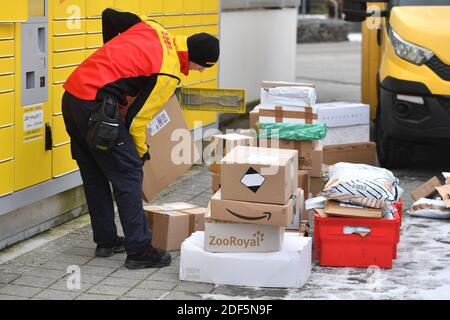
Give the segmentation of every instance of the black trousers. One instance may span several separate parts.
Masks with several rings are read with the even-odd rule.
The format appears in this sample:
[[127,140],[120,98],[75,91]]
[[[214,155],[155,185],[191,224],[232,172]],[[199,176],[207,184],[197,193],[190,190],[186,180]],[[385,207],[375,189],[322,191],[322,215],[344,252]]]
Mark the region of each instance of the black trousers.
[[120,123],[119,136],[116,144],[109,153],[90,149],[86,141],[89,117],[99,108],[99,102],[81,100],[65,91],[62,101],[62,108],[66,129],[71,139],[72,158],[77,161],[83,182],[94,236],[94,242],[101,245],[113,244],[117,236],[117,229],[115,224],[113,200],[110,183],[111,183],[125,238],[125,249],[128,254],[140,253],[147,247],[151,240],[151,232],[148,228],[147,220],[144,213],[141,195],[143,174],[142,169],[142,163],[133,140],[124,123]]

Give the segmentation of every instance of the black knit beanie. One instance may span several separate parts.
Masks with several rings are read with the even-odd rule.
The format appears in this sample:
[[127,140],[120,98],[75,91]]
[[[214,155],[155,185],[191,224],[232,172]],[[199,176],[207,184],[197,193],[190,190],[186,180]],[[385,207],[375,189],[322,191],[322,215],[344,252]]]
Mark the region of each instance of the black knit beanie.
[[197,64],[207,68],[214,66],[217,62],[219,58],[220,53],[219,40],[215,37],[209,34],[205,33],[199,33],[188,37],[187,44],[188,46],[189,60]]

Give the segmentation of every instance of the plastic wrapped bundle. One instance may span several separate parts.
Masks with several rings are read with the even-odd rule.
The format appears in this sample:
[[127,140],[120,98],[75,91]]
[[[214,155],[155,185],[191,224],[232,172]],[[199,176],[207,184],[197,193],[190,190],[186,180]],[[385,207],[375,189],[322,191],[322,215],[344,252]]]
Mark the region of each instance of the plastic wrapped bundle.
[[412,205],[411,209],[407,211],[409,215],[413,216],[426,218],[445,219],[450,219],[450,209],[445,207],[444,201],[439,199],[433,199],[421,198]]
[[260,123],[257,127],[258,134],[258,138],[269,139],[290,140],[294,140],[298,141],[303,140],[322,140],[326,136],[327,132],[327,128],[324,123],[310,124],[282,123]]
[[390,171],[385,169],[362,164],[345,163],[341,162],[329,167],[329,180],[322,193],[324,197],[342,202],[374,208],[383,208],[387,209],[392,207],[392,203],[397,201],[401,196],[398,185],[398,180]]

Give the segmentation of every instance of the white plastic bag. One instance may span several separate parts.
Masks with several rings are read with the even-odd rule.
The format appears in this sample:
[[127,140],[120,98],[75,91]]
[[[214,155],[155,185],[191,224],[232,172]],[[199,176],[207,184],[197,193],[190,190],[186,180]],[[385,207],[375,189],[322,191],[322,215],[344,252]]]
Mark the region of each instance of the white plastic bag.
[[329,180],[322,193],[324,197],[342,202],[376,208],[384,208],[388,207],[399,199],[398,180],[390,171],[385,169],[363,164],[357,164],[341,162],[329,167]]
[[446,208],[443,200],[437,199],[433,199],[421,198],[414,203],[411,208],[407,213],[412,216],[427,218],[446,219],[450,219],[450,209]]

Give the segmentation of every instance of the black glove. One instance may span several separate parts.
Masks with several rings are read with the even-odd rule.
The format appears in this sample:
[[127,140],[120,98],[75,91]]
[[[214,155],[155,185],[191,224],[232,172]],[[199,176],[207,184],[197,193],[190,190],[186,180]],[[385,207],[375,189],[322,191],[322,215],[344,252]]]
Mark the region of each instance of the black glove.
[[147,145],[147,150],[145,154],[141,157],[142,164],[143,166],[146,160],[150,160],[151,158],[149,151],[149,149]]

